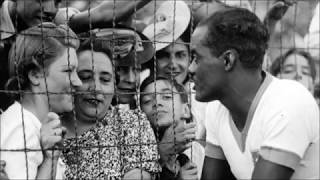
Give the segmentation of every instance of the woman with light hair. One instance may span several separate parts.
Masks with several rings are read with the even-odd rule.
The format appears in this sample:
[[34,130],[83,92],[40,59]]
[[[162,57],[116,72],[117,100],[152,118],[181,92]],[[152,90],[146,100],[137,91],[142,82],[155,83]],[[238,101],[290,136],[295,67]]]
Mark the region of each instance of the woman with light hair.
[[45,23],[28,29],[17,35],[17,37],[9,53],[9,66],[10,78],[7,83],[6,88],[15,102],[1,115],[1,160],[6,162],[5,170],[9,179],[45,179],[54,178],[56,173],[60,152],[57,148],[61,145],[66,129],[61,126],[59,116],[55,113],[60,113],[72,111],[73,107],[73,99],[71,94],[74,88],[82,84],[76,72],[78,64],[76,53],[79,43],[77,37],[70,29],[65,26],[57,26],[51,23]]

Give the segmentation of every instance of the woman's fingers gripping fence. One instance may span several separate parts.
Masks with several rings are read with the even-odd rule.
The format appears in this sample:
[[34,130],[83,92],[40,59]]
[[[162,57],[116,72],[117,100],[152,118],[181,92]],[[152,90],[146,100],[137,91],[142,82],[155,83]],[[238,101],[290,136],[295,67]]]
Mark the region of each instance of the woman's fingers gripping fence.
[[58,158],[60,154],[60,152],[59,148],[62,144],[62,142],[66,129],[65,127],[61,127],[61,124],[59,116],[55,113],[51,112],[49,112],[46,119],[44,121],[42,125],[40,134],[41,136],[41,145],[46,157],[49,158]]

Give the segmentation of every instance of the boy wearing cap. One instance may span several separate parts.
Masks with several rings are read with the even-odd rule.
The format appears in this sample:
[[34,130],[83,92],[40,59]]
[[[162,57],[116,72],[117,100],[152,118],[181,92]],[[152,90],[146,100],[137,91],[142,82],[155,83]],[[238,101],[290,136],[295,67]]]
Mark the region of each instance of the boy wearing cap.
[[206,155],[202,175],[202,179],[257,179],[319,179],[319,110],[314,99],[308,90],[300,84],[291,80],[280,80],[262,70],[262,63],[269,37],[268,31],[256,15],[247,10],[238,8],[233,8],[228,10],[217,12],[201,23],[194,32],[192,39],[193,60],[189,70],[195,83],[196,99],[203,102],[214,101],[208,106],[206,123],[208,128],[207,133]]

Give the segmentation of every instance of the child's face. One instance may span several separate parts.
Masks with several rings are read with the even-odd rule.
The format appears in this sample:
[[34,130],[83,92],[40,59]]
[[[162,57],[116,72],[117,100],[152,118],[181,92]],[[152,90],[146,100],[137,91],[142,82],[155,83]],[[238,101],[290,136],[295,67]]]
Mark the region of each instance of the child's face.
[[176,88],[167,81],[165,80],[157,80],[156,83],[150,83],[144,90],[143,95],[141,99],[141,108],[146,114],[153,127],[167,127],[173,124],[174,121],[180,121],[182,116],[183,116],[185,105],[182,101],[181,96],[177,92]]

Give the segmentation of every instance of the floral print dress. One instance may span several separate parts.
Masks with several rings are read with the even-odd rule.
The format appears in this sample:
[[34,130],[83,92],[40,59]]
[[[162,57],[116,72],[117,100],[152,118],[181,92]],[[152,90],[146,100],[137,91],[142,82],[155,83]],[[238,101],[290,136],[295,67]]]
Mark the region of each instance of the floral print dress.
[[144,113],[139,110],[131,110],[125,111],[117,109],[113,109],[108,112],[104,119],[96,124],[97,125],[84,133],[74,138],[66,139],[64,142],[64,147],[62,160],[66,164],[65,175],[65,179],[121,179],[125,173],[135,168],[142,169],[154,176],[162,170],[158,163],[159,157],[155,135]]

